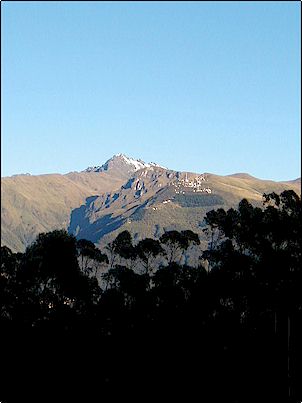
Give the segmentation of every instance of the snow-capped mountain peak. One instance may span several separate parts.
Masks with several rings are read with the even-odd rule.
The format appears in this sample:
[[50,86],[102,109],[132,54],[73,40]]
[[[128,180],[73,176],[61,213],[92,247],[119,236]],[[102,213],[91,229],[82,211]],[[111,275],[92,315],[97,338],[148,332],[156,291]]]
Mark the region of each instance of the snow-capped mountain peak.
[[124,154],[118,153],[113,156],[102,165],[100,166],[96,166],[88,167],[84,172],[99,172],[114,171],[118,171],[121,173],[129,175],[130,174],[144,168],[157,167],[164,169],[168,169],[154,162],[148,163],[145,162],[140,159],[135,159]]
[[150,165],[139,159],[135,159],[131,157],[129,157],[123,154],[118,154],[113,157],[113,158],[115,157],[119,158],[124,162],[130,166],[133,166],[135,170],[135,171],[144,168],[149,167]]

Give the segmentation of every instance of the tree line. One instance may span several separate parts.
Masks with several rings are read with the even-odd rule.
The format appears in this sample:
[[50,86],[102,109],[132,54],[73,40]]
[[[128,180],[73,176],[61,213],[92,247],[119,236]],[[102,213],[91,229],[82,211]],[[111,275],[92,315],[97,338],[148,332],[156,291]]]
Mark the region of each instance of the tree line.
[[[254,207],[244,198],[237,208],[212,210],[206,214],[204,231],[208,240],[208,248],[202,251],[198,235],[190,230],[165,232],[159,239],[146,238],[134,244],[130,232],[123,231],[101,251],[91,241],[75,238],[62,229],[40,234],[24,253],[14,253],[5,246],[1,247],[0,303],[4,379],[5,383],[3,399],[12,399],[18,391],[12,385],[18,380],[23,386],[22,393],[33,401],[42,397],[37,393],[38,385],[58,393],[59,385],[70,393],[82,391],[87,395],[93,391],[114,398],[117,394],[142,400],[148,396],[171,398],[185,393],[187,401],[194,401],[192,396],[197,393],[200,401],[253,402],[297,401],[301,400],[302,281],[301,258],[301,198],[294,192],[289,190],[280,193],[263,194],[263,208]],[[191,247],[199,249],[199,263],[194,267],[187,264],[186,254]],[[32,372],[27,371],[28,362],[34,362]]]

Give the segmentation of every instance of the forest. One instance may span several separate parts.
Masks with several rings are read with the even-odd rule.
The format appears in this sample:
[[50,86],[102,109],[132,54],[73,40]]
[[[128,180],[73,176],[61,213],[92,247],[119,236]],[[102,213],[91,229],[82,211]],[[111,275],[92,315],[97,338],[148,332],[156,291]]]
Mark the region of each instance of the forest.
[[[217,209],[206,213],[204,231],[208,241],[207,250],[201,250],[199,236],[186,228],[181,231],[167,231],[158,239],[145,238],[135,243],[128,231],[123,231],[101,251],[90,241],[83,239],[78,240],[63,229],[41,234],[23,253],[14,253],[6,246],[1,247],[0,298],[1,358],[1,372],[0,401],[6,403],[18,401],[54,401],[75,402],[81,395],[84,402],[126,400],[143,402],[149,400],[169,402],[181,398],[185,402],[289,402],[298,403],[302,398],[302,277],[301,254],[301,198],[293,191],[288,190],[280,193],[263,194],[263,208],[255,207],[244,198],[236,209]],[[189,266],[186,257],[192,251],[198,254],[197,264]]]

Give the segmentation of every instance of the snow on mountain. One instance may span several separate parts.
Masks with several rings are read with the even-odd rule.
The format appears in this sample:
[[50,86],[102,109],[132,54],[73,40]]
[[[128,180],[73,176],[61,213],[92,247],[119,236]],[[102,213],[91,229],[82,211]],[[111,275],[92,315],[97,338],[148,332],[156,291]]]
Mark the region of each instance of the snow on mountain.
[[125,173],[132,173],[139,170],[144,168],[157,167],[167,169],[167,168],[153,162],[149,163],[144,162],[140,159],[135,159],[120,153],[115,155],[104,163],[104,164],[100,166],[95,166],[89,167],[83,172],[101,172],[115,170],[123,171]]
[[163,169],[168,170],[168,168],[153,162],[150,162],[149,165],[151,166],[158,167]]

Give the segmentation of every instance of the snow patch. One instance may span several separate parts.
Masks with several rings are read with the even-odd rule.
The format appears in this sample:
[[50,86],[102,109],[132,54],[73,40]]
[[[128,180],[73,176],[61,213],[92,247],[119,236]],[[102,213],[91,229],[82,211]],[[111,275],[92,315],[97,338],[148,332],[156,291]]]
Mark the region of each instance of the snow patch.
[[126,156],[125,154],[120,153],[116,154],[112,157],[112,158],[107,161],[101,166],[95,166],[89,167],[84,171],[87,172],[101,172],[107,170],[108,170],[108,166],[109,162],[113,162],[117,160],[121,161],[128,165],[133,171],[137,171],[144,168],[149,168],[156,167],[164,169],[168,169],[167,168],[158,164],[153,162],[147,163],[143,161],[140,159],[135,159],[131,157]]

